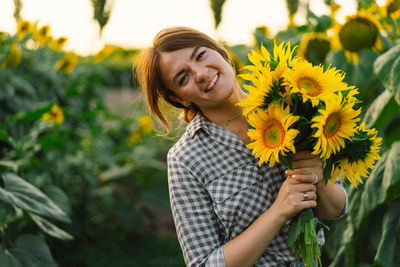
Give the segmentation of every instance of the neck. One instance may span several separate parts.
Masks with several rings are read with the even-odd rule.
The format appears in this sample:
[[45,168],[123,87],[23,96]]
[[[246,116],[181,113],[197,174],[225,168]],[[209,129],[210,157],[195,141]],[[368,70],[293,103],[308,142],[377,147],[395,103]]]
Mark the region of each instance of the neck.
[[210,121],[225,127],[232,123],[234,121],[241,119],[242,109],[243,108],[236,105],[241,99],[243,99],[246,95],[240,88],[237,84],[238,90],[234,90],[234,93],[225,101],[219,105],[215,107],[202,110],[203,115],[207,117]]

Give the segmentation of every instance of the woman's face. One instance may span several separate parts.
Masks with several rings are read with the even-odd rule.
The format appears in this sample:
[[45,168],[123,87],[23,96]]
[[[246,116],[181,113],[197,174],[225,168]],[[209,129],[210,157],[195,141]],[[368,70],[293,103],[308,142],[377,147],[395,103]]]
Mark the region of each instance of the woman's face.
[[221,104],[231,96],[235,88],[236,84],[235,74],[231,65],[216,51],[210,48],[202,46],[198,46],[178,50],[170,52],[165,52],[161,53],[160,66],[162,79],[166,86],[175,93],[177,97],[171,96],[172,100],[187,106],[191,103],[196,104],[201,109],[213,108]]

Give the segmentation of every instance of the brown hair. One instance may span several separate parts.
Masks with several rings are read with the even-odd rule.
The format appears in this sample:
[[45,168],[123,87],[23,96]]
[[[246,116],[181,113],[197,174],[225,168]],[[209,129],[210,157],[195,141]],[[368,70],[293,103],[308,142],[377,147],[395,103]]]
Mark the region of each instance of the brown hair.
[[173,106],[182,109],[183,112],[182,117],[185,122],[189,123],[200,110],[194,103],[187,107],[170,99],[170,96],[176,96],[172,90],[166,87],[162,80],[160,68],[159,67],[161,52],[170,52],[185,48],[199,46],[204,46],[212,49],[218,52],[228,63],[233,64],[230,56],[223,46],[219,44],[214,40],[205,34],[192,28],[182,27],[171,27],[160,31],[155,37],[153,41],[153,46],[143,50],[139,55],[136,68],[139,84],[145,94],[150,111],[169,133],[170,129],[168,121],[160,110],[160,104],[161,98],[169,103]]

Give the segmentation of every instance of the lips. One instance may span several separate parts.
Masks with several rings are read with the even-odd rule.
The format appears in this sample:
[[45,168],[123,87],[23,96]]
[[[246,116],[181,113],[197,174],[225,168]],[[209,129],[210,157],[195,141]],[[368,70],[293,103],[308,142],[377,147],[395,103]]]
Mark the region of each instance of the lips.
[[215,86],[217,82],[219,77],[219,73],[218,72],[210,82],[207,88],[204,92],[206,93],[212,90]]

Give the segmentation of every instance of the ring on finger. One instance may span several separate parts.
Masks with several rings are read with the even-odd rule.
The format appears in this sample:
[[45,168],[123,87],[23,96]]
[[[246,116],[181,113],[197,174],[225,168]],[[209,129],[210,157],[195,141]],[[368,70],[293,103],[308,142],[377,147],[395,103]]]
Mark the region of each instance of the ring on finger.
[[303,195],[303,198],[305,201],[308,200],[309,196],[307,192],[306,191]]
[[313,178],[314,176],[314,181],[311,183],[315,185],[318,181],[318,176],[316,174],[312,173]]

